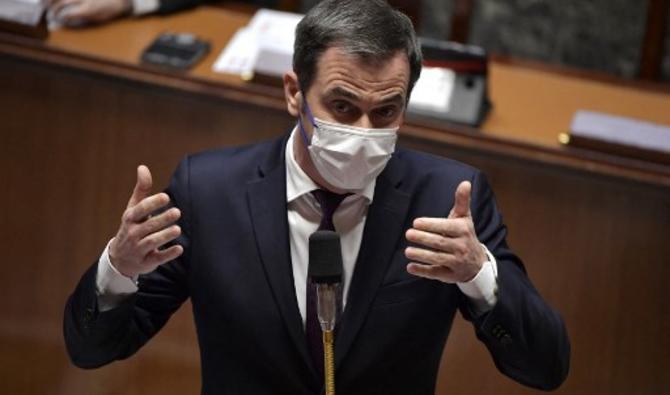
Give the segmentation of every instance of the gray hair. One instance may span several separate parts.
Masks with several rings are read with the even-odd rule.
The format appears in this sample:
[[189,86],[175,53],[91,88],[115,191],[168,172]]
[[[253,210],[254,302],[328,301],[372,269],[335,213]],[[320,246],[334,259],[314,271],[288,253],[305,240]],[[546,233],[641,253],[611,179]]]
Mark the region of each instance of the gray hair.
[[410,74],[407,99],[420,74],[422,57],[413,26],[409,18],[399,11],[392,8],[385,0],[324,0],[311,9],[297,26],[294,45],[293,68],[298,77],[301,89],[305,92],[309,89],[315,76],[317,63],[323,52],[332,47],[338,47],[346,53],[356,56],[364,61],[374,63],[386,61],[392,57],[399,51],[406,52],[410,68]]

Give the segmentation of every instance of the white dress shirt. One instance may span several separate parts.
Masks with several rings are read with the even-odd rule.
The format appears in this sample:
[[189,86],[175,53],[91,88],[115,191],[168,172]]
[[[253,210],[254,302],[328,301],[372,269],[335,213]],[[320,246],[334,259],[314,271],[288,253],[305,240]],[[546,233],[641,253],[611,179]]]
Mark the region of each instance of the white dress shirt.
[[[318,229],[322,214],[318,203],[310,191],[320,188],[302,169],[295,160],[293,149],[294,138],[298,132],[296,127],[291,135],[286,146],[287,213],[289,229],[291,258],[294,283],[298,305],[304,324],[306,315],[306,288],[308,268],[308,244],[309,236]],[[369,205],[373,202],[375,183],[374,181],[364,189],[345,198],[334,214],[333,223],[341,238],[343,265],[343,304],[346,308],[347,297],[361,242]],[[97,286],[99,309],[104,312],[117,306],[123,298],[137,291],[137,287],[134,280],[122,275],[110,264],[107,246],[100,259],[97,275]],[[457,283],[460,290],[469,297],[474,314],[482,314],[491,309],[496,301],[496,289],[497,266],[495,259],[486,247],[482,245],[487,255],[488,259],[474,278],[467,283]]]

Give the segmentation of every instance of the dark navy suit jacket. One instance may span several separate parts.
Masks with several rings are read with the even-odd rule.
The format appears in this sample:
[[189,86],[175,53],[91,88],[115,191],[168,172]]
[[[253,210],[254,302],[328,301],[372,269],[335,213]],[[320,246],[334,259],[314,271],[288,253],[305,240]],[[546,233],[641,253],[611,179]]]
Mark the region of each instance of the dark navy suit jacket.
[[[336,388],[340,394],[433,394],[443,348],[457,309],[473,324],[478,338],[485,344],[501,372],[526,385],[547,389],[557,387],[568,374],[569,344],[561,317],[545,303],[530,282],[519,259],[509,250],[505,240],[506,230],[485,177],[475,169],[454,161],[398,148],[377,181],[346,306],[336,334]],[[111,311],[98,312],[95,291],[96,264],[84,275],[66,306],[64,326],[66,344],[74,364],[88,369],[131,356],[164,325],[170,316],[187,298],[191,298],[201,354],[202,394],[316,394],[321,390],[306,344],[292,278],[287,217],[285,163],[286,136],[270,142],[203,153],[188,157],[180,164],[167,191],[181,212],[183,256],[139,278],[139,292]],[[492,310],[480,318],[471,316],[467,299],[456,286],[408,275],[404,250],[407,244],[404,234],[416,216],[446,217],[452,207],[455,188],[462,180],[471,180],[473,187],[471,207],[478,237],[498,259],[498,302]]]
[[[158,13],[165,14],[196,6],[202,4],[209,2],[213,2],[215,0],[159,0],[159,7],[157,11]],[[260,7],[276,7],[278,0],[237,0],[239,1]]]

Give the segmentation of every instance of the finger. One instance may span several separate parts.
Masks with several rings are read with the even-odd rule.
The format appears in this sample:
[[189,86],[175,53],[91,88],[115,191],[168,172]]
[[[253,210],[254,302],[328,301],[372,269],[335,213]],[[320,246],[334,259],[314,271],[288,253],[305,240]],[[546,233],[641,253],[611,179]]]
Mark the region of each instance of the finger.
[[126,211],[126,216],[125,220],[132,222],[138,223],[146,221],[148,217],[160,209],[166,206],[170,201],[169,196],[165,193],[158,193],[144,199],[137,204]]
[[469,217],[470,215],[471,183],[468,181],[462,181],[458,186],[455,193],[455,202],[450,214],[449,218],[454,218]]
[[73,28],[80,27],[86,24],[85,16],[82,16],[86,11],[87,8],[85,4],[77,2],[72,2],[59,8],[54,12],[55,20],[61,24],[68,27]]
[[90,0],[86,1],[82,1],[80,5],[73,9],[64,16],[64,21],[69,24],[71,24],[75,27],[97,22],[102,22],[111,18],[111,17],[116,15],[112,10],[107,8],[110,6],[114,7],[116,4],[115,2],[109,3],[97,3],[101,0]]
[[413,262],[408,264],[406,268],[407,272],[411,274],[419,277],[451,283],[456,282],[454,278],[454,273],[448,268],[441,266],[434,266],[421,264]]
[[163,250],[154,250],[148,254],[145,260],[145,265],[156,267],[170,261],[175,259],[180,256],[183,252],[183,247],[180,245],[175,245]]
[[66,11],[67,8],[75,7],[79,4],[79,0],[54,0],[50,6],[50,11],[55,17],[60,18],[66,14],[60,15],[60,14]]
[[144,165],[140,165],[137,169],[137,180],[132,194],[129,200],[127,207],[132,207],[136,205],[144,199],[150,195],[152,187],[152,178],[151,173],[148,167]]
[[434,233],[450,237],[457,237],[463,235],[467,230],[467,224],[462,220],[451,218],[440,218],[423,217],[417,218],[413,221],[413,227],[418,230]]
[[147,236],[140,241],[138,246],[142,254],[144,255],[148,254],[155,249],[159,248],[164,245],[174,240],[181,235],[181,229],[178,225],[174,225],[167,228],[157,232],[151,234]]
[[409,229],[406,233],[406,237],[408,241],[427,247],[444,252],[448,252],[451,253],[457,250],[457,243],[453,238],[430,232],[427,232],[415,229]]
[[50,8],[56,6],[57,6],[67,0],[46,0],[44,4],[46,6],[44,7]]
[[450,267],[458,261],[455,256],[448,253],[437,251],[433,251],[421,248],[411,247],[407,247],[405,250],[405,256],[410,260],[419,262],[424,264]]
[[181,213],[178,208],[172,208],[158,215],[152,217],[148,219],[140,225],[139,229],[136,230],[136,234],[140,239],[152,233],[162,230],[175,223],[180,217]]
[[69,27],[79,27],[83,26],[87,24],[91,21],[90,14],[90,10],[86,7],[82,5],[76,7],[68,8],[66,13],[61,16],[61,22]]

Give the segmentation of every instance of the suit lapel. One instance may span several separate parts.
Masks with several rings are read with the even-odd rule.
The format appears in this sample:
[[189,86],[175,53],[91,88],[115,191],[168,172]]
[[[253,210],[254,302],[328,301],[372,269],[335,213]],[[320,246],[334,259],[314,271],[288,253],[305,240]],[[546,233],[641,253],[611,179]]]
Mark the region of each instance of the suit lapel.
[[[347,305],[338,328],[335,354],[337,367],[343,361],[364,322],[375,295],[384,277],[396,247],[398,238],[402,235],[411,196],[397,188],[402,180],[403,169],[399,160],[393,157],[377,181],[373,203],[369,209],[361,245],[348,297]],[[277,304],[290,336],[303,359],[316,379],[316,373],[306,343],[300,313],[297,306],[290,255],[286,199],[285,140],[276,143],[268,161],[260,166],[258,179],[248,183],[247,196],[252,223],[262,263]]]
[[302,325],[302,319],[297,305],[292,270],[288,235],[289,231],[288,227],[286,197],[286,181],[284,156],[286,139],[281,144],[277,143],[274,151],[267,162],[259,167],[259,178],[248,183],[247,196],[249,204],[250,215],[262,263],[280,312],[283,318],[291,338],[306,363],[316,376],[307,348]]
[[394,157],[380,177],[378,177],[372,204],[370,205],[364,230],[361,246],[357,260],[347,300],[347,305],[338,328],[335,354],[336,366],[340,365],[350,348],[367,315],[375,295],[384,277],[397,245],[397,241],[404,231],[403,227],[410,201],[410,195],[397,188],[401,180],[403,170],[400,162]]

